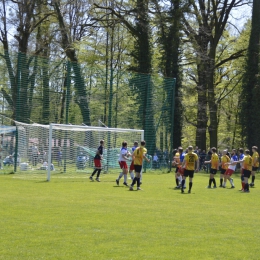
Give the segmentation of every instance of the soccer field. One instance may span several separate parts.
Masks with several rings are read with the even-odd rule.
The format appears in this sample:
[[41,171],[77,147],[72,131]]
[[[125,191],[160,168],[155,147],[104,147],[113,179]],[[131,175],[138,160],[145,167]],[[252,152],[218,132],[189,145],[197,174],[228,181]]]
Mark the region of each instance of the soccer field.
[[[259,259],[258,252],[260,222],[258,214],[260,210],[260,177],[256,176],[256,185],[249,194],[238,192],[241,186],[239,174],[234,175],[235,189],[229,189],[231,184],[227,183],[227,188],[207,189],[208,181],[208,174],[199,173],[195,175],[192,193],[181,194],[180,190],[174,190],[175,180],[173,173],[164,173],[160,171],[150,171],[144,174],[142,187],[144,191],[131,191],[122,185],[117,186],[115,182],[118,173],[101,175],[101,182],[92,182],[88,179],[89,175],[82,175],[54,177],[48,182],[35,178],[23,178],[20,174],[0,175],[1,205],[1,230],[0,259],[131,259]],[[216,175],[217,182],[219,185],[219,174]]]

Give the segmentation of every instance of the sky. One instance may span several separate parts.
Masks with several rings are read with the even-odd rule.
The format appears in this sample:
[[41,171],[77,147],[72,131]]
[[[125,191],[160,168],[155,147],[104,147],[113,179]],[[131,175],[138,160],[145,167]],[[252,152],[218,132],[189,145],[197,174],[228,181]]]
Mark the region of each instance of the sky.
[[[231,23],[235,25],[237,28],[237,29],[241,31],[243,29],[244,25],[248,19],[251,19],[252,13],[252,4],[248,5],[244,5],[235,9],[232,10],[231,13],[230,19],[229,19]],[[233,30],[236,31],[236,29]],[[239,32],[234,32],[237,33]]]

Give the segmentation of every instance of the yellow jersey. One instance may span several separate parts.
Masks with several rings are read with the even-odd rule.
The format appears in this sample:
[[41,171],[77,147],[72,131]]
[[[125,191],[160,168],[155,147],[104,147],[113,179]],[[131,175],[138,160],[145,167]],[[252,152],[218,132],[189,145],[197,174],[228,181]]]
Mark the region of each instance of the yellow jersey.
[[217,154],[215,153],[213,153],[211,157],[211,168],[214,169],[218,169],[219,162],[219,158]]
[[243,169],[247,170],[252,171],[252,157],[249,155],[245,155],[244,159],[243,160]]
[[141,146],[137,148],[136,148],[133,154],[134,158],[134,165],[142,165],[143,161],[143,158],[146,153],[147,153],[147,149],[145,147]]
[[228,169],[228,165],[225,165],[225,163],[230,162],[230,160],[229,156],[225,155],[221,157],[221,168],[224,169]]
[[252,156],[253,164],[252,166],[255,167],[259,167],[259,156],[258,152],[254,152]]
[[183,167],[187,170],[195,170],[195,164],[198,159],[198,155],[196,153],[192,152],[188,152],[185,156],[184,158],[185,162],[185,167]]

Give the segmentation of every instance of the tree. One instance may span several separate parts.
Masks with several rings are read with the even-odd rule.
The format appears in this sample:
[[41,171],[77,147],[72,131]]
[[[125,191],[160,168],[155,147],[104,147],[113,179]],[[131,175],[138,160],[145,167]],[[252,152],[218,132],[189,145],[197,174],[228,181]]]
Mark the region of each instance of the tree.
[[[111,16],[127,28],[134,38],[134,48],[130,55],[133,57],[133,62],[129,69],[137,73],[132,79],[130,84],[134,86],[133,90],[137,92],[136,104],[139,109],[139,113],[140,117],[139,122],[141,128],[145,130],[145,139],[146,139],[149,151],[154,151],[155,147],[154,139],[156,140],[155,136],[152,100],[152,96],[153,86],[150,74],[152,71],[152,59],[151,36],[151,31],[149,17],[149,0],[137,0],[133,9],[127,10],[117,4],[114,8],[107,6],[102,6],[95,3],[96,8],[109,11]],[[134,16],[132,20],[124,14],[130,14]],[[99,21],[103,21],[102,19],[98,19]],[[142,87],[142,92],[140,91]]]
[[[10,91],[6,88],[2,88],[1,91],[4,97],[12,109],[12,118],[27,122],[29,120],[32,109],[32,100],[35,84],[34,85],[37,63],[36,59],[33,65],[31,65],[35,57],[29,57],[28,54],[29,40],[36,28],[48,17],[53,13],[49,12],[44,12],[39,16],[36,11],[39,6],[46,3],[37,0],[29,1],[20,1],[19,3],[15,1],[8,1],[2,0],[2,9],[1,18],[2,22],[1,27],[1,35],[0,40],[3,46],[4,53],[0,55],[5,61],[8,69],[9,78],[11,87]],[[19,53],[16,62],[13,61],[11,55],[10,44],[11,40],[9,40],[8,34],[9,26],[14,25],[17,33],[14,35],[14,39],[18,42],[17,46]],[[37,44],[35,47],[34,54],[39,54],[42,50]],[[11,13],[7,14],[8,3],[11,7]],[[8,22],[10,15],[12,18],[12,23]],[[15,69],[15,64],[17,67],[17,72]]]
[[[218,105],[216,101],[215,76],[216,64],[216,50],[227,24],[230,13],[233,8],[242,5],[243,1],[241,0],[233,0],[231,1],[225,0],[221,2],[210,1],[206,3],[202,0],[197,1],[191,1],[189,12],[183,15],[184,27],[184,31],[192,45],[196,54],[197,76],[192,75],[196,82],[198,99],[197,114],[196,145],[202,149],[206,149],[206,132],[208,128],[210,139],[210,146],[218,146],[218,122],[217,117],[218,109]],[[228,58],[218,63],[222,64],[230,60],[236,59],[242,56],[244,50],[239,50],[235,53],[232,53]],[[210,123],[208,127],[208,117],[209,116]],[[193,19],[189,19],[190,15]],[[197,24],[193,24],[195,20]]]
[[[161,49],[160,69],[162,73],[165,78],[165,86],[167,86],[167,78],[175,78],[176,80],[175,88],[174,117],[174,125],[169,121],[171,118],[169,114],[165,123],[167,128],[168,133],[172,131],[168,127],[174,127],[173,137],[174,135],[173,143],[173,147],[177,147],[181,145],[183,114],[182,102],[181,89],[181,83],[180,58],[181,26],[180,22],[182,9],[180,6],[180,0],[171,0],[169,5],[166,9],[166,4],[160,5],[158,0],[153,1],[155,8],[155,14],[158,18],[154,20],[157,21],[159,31],[158,33],[159,41],[160,45],[157,47]],[[172,98],[168,97],[169,102],[173,102]],[[168,94],[172,96],[172,92]],[[173,111],[169,111],[170,113]]]
[[76,102],[80,108],[81,114],[83,118],[83,122],[87,125],[91,125],[89,107],[84,79],[80,65],[78,62],[78,59],[74,43],[75,40],[80,40],[83,35],[84,37],[85,28],[89,26],[87,19],[84,15],[87,10],[83,8],[84,2],[80,1],[76,1],[72,2],[67,6],[70,11],[69,14],[70,22],[69,26],[66,25],[66,21],[61,11],[61,1],[57,0],[53,0],[54,9],[56,13],[60,31],[61,35],[61,45],[66,55],[69,59],[75,76]]
[[250,148],[255,145],[260,146],[259,126],[260,118],[259,102],[260,88],[259,79],[260,69],[259,64],[260,60],[259,56],[260,52],[260,25],[259,21],[260,17],[260,2],[256,0],[253,0],[252,18],[251,27],[251,31],[247,53],[247,60],[246,69],[243,80],[241,96],[241,104],[240,119],[242,127],[242,136],[244,136],[246,145]]

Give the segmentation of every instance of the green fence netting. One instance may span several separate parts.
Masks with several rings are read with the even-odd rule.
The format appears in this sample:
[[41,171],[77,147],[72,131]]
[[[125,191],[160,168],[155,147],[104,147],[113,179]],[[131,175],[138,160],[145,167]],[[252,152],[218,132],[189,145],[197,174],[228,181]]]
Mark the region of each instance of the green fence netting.
[[[28,56],[22,53],[13,55],[7,53],[0,60],[1,79],[0,106],[0,112],[6,117],[29,124],[35,122],[41,124],[59,123],[64,124],[99,126],[118,128],[143,129],[149,155],[157,154],[162,166],[171,168],[170,158],[173,149],[174,109],[175,78],[165,78],[158,74],[147,75],[113,69],[108,70],[102,66],[91,67],[87,64],[73,63],[63,59],[48,59],[37,56]],[[15,145],[15,134],[9,133],[8,141],[12,137],[12,150]],[[1,121],[2,126],[12,125],[11,121],[9,123]],[[10,153],[14,150],[5,153]]]

